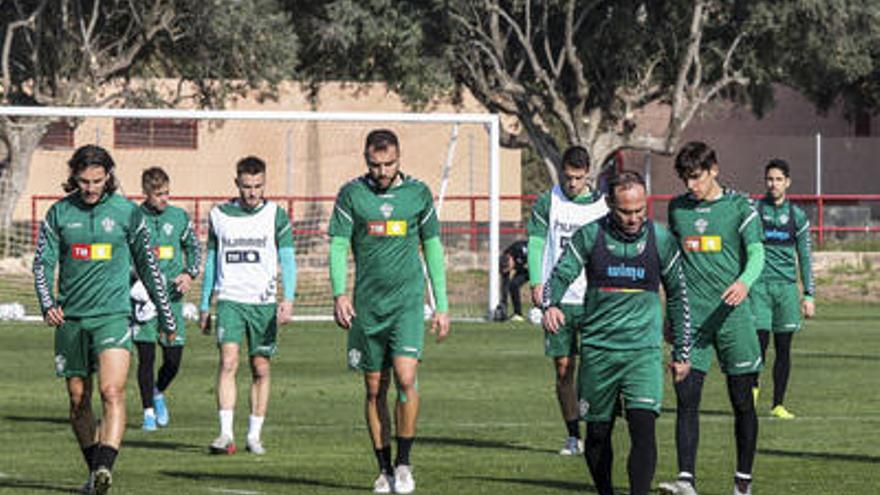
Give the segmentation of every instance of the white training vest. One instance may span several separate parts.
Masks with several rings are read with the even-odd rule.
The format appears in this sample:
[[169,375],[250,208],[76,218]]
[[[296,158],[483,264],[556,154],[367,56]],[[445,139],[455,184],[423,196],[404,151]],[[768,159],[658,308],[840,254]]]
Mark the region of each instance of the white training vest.
[[[554,266],[561,256],[570,239],[579,228],[606,215],[609,211],[603,196],[591,203],[576,203],[567,198],[559,185],[555,185],[551,191],[551,199],[548,223],[548,232],[543,255],[543,283],[546,284],[550,277]],[[569,286],[561,301],[565,304],[583,304],[587,283],[583,270],[578,278]]]
[[250,304],[268,304],[276,302],[277,285],[277,249],[275,237],[275,222],[277,211],[277,205],[271,202],[266,202],[263,208],[254,215],[234,216],[226,215],[217,206],[210,211],[210,219],[217,241],[216,277],[214,289],[218,299]]

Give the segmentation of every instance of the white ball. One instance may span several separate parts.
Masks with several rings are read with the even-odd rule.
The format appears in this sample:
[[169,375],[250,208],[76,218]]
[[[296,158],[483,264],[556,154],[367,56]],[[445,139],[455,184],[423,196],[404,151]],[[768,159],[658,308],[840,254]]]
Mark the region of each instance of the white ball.
[[542,319],[543,313],[541,309],[537,307],[532,307],[529,312],[529,320],[535,325],[542,325]]
[[431,320],[434,312],[432,308],[429,304],[425,304],[423,308],[424,320]]

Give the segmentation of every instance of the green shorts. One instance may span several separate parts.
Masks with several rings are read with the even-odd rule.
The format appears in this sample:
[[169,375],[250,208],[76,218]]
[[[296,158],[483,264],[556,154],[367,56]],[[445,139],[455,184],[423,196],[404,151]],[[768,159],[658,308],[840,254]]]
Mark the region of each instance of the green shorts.
[[770,317],[770,324],[765,327],[759,327],[759,329],[768,329],[774,332],[796,332],[800,330],[802,325],[801,314],[801,302],[797,284],[791,283],[765,283],[767,296],[764,300],[767,313]]
[[768,296],[766,284],[762,280],[758,280],[752,287],[749,292],[748,301],[751,306],[755,322],[755,328],[758,330],[770,330],[772,323],[772,318],[771,311],[768,305]]
[[245,334],[247,337],[249,356],[255,356],[272,357],[277,351],[277,329],[276,304],[251,304],[220,300],[217,304],[217,313],[216,334],[218,346],[229,343],[241,345]]
[[117,314],[90,318],[69,318],[55,330],[55,361],[56,375],[60,377],[87,377],[97,369],[98,363],[98,355],[106,349],[124,349],[128,351],[132,350],[131,333],[128,327],[128,315]]
[[174,341],[169,344],[164,333],[160,334],[158,329],[160,320],[156,317],[144,323],[138,323],[132,322],[131,326],[133,333],[133,338],[134,342],[143,343],[154,343],[158,341],[162,346],[183,346],[185,343],[185,321],[183,317],[182,310],[183,304],[181,301],[171,303],[171,307],[177,326],[177,332]]
[[423,302],[415,298],[416,304],[411,304],[390,315],[375,315],[365,308],[356,308],[356,315],[348,332],[347,351],[347,361],[350,369],[366,372],[380,371],[392,367],[394,357],[411,357],[421,361],[424,343],[425,324]]
[[693,348],[691,360],[692,368],[706,373],[711,366],[713,351],[717,355],[721,371],[727,375],[737,375],[760,372],[763,366],[757,332],[755,328],[751,305],[746,302],[735,308],[721,304],[716,311],[697,327],[695,344]]
[[660,347],[631,350],[612,350],[588,346],[584,346],[581,351],[581,357],[578,376],[578,389],[580,416],[588,422],[601,422],[610,421],[615,415],[619,397],[623,398],[625,409],[645,409],[659,414],[662,402],[663,388],[663,376],[662,351]]
[[578,352],[579,343],[580,324],[584,314],[584,309],[583,305],[572,304],[572,305],[565,304],[561,306],[565,318],[566,324],[559,328],[557,334],[544,331],[544,341],[545,355],[552,358],[576,356]]

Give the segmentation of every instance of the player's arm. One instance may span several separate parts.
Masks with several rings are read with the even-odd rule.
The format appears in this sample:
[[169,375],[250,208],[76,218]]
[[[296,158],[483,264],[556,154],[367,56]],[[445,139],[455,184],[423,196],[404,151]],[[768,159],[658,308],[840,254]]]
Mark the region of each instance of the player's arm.
[[757,211],[743,198],[740,203],[742,209],[741,222],[738,230],[742,240],[742,244],[746,246],[746,262],[743,270],[735,282],[724,291],[722,298],[727,305],[737,306],[745,300],[752,285],[758,280],[764,267],[765,255],[762,237],[761,222]]
[[441,227],[433,202],[433,197],[429,189],[425,187],[422,193],[423,206],[418,216],[419,226],[419,233],[426,265],[435,299],[435,306],[430,332],[436,334],[438,343],[447,337],[450,327],[448,314],[449,310],[446,287],[445,267],[443,246],[440,240]]
[[136,207],[131,216],[131,223],[129,231],[128,242],[134,265],[140,279],[143,283],[155,305],[159,318],[161,331],[172,337],[177,331],[177,324],[171,309],[169,296],[164,277],[159,268],[150,245],[150,234],[141,210]]
[[532,301],[534,305],[540,307],[542,303],[543,289],[543,259],[549,220],[549,195],[545,194],[539,197],[532,209],[531,215],[527,225],[528,241],[528,258],[527,262]]
[[802,305],[802,311],[807,318],[811,318],[815,312],[815,304],[814,302],[815,290],[811,259],[811,240],[810,223],[803,211],[798,208],[793,207],[795,224],[797,229],[796,238],[796,251],[801,280],[804,292],[804,299]]
[[209,220],[208,233],[207,250],[199,309],[200,310],[199,321],[200,330],[204,333],[210,332],[209,313],[216,275],[217,265],[217,239],[211,222]]
[[59,256],[58,250],[59,242],[55,211],[54,207],[48,213],[40,228],[35,256],[32,269],[34,278],[35,291],[45,320],[48,325],[56,326],[64,322],[63,309],[58,306],[54,296],[54,279],[55,269]]
[[347,188],[343,187],[338,194],[331,217],[329,226],[330,242],[329,265],[332,293],[334,300],[334,318],[337,324],[344,329],[349,329],[356,315],[351,301],[346,294],[347,284],[347,274],[348,270],[347,263],[352,234],[354,229],[354,211]]
[[589,228],[591,223],[575,232],[560,258],[555,265],[549,279],[544,287],[543,300],[544,315],[543,320],[543,325],[546,330],[555,334],[561,326],[565,324],[565,319],[560,307],[561,301],[571,283],[577,279],[584,268],[588,254],[592,248],[595,227]]
[[279,207],[276,214],[275,231],[276,244],[278,248],[278,256],[281,269],[283,292],[283,299],[278,308],[277,318],[280,324],[292,320],[293,306],[295,294],[297,272],[295,258],[295,251],[291,223],[285,211]]
[[661,266],[661,278],[666,296],[666,316],[672,331],[672,367],[674,381],[678,382],[684,379],[690,371],[690,361],[691,351],[694,339],[689,317],[690,310],[687,292],[687,285],[682,264],[681,253],[676,242],[669,232],[659,226],[655,226],[657,235],[658,247]]

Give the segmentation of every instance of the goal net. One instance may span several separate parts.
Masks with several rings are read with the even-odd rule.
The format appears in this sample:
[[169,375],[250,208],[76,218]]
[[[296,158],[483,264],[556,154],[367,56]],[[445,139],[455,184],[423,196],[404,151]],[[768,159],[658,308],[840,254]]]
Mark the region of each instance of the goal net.
[[[156,110],[89,108],[0,108],[0,115],[15,119],[42,119],[52,122],[32,157],[25,192],[15,205],[11,233],[7,230],[0,268],[0,319],[39,318],[30,269],[38,227],[49,207],[63,195],[60,185],[67,177],[66,163],[76,148],[86,144],[97,144],[109,150],[116,163],[121,192],[137,203],[143,200],[139,176],[147,167],[160,166],[170,175],[171,203],[187,211],[202,242],[203,256],[210,208],[235,196],[235,163],[241,158],[253,154],[267,162],[266,197],[283,207],[291,218],[295,240],[298,288],[294,311],[298,319],[332,319],[332,299],[329,278],[327,229],[337,190],[349,180],[366,172],[362,146],[369,130],[389,127],[398,135],[401,145],[401,171],[425,182],[434,194],[442,229],[451,317],[459,319],[483,319],[498,302],[497,263],[500,231],[498,117],[486,114],[411,114]],[[198,304],[201,278],[186,297],[186,303]],[[512,201],[502,207],[518,218],[521,203]],[[354,282],[353,264],[350,260],[349,286]]]

